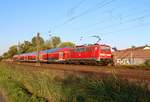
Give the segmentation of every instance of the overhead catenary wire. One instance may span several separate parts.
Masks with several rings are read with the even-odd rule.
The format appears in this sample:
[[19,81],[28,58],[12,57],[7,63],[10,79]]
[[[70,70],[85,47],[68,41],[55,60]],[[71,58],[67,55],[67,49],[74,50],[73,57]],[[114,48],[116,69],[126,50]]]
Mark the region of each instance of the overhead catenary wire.
[[[147,18],[150,17],[150,14],[145,14],[147,15],[142,15],[134,18],[123,21],[121,23],[119,22],[115,24],[108,25],[97,29],[102,30],[113,28],[121,25],[122,25],[134,22],[142,20],[143,18]],[[87,32],[87,33],[93,31],[93,29],[88,31]]]
[[77,9],[87,0],[80,0],[77,4],[70,9],[68,10],[67,15],[69,16],[73,15],[76,10]]
[[[148,23],[143,23],[142,25],[140,24],[130,27],[116,30],[115,31],[105,32],[107,33],[98,32],[101,34],[98,36],[104,37],[105,36],[112,35],[112,34],[124,31],[127,31],[135,29],[140,28],[147,26],[150,26],[150,22]],[[149,15],[150,15],[150,14],[147,15],[145,15],[137,17],[133,19],[127,20],[129,21],[124,23],[133,23],[131,22],[136,21],[140,19],[141,18],[146,17],[150,17]],[[114,24],[114,26],[115,26],[115,25]],[[96,34],[96,33],[95,32],[95,34]]]
[[150,26],[150,22],[140,25],[138,25],[126,28],[115,30],[117,31],[114,31],[103,33],[104,34],[100,36],[106,36],[110,35],[114,33],[122,32],[123,31],[127,31],[139,28],[141,28],[146,26]]
[[[76,10],[77,9],[86,1],[88,0],[80,0],[79,2],[69,9],[68,10],[68,11],[65,17],[68,18],[68,17],[73,15]],[[53,30],[56,30],[54,29],[59,28],[59,23],[58,25],[54,25]]]
[[[88,25],[85,27],[84,28],[84,29],[89,29],[90,27],[91,30],[85,32],[88,32],[93,31],[93,27],[97,25],[102,24],[108,21],[104,20],[103,20],[98,22],[97,22],[93,24]],[[127,18],[131,16],[132,18],[132,15],[136,15],[132,13],[133,14],[131,14],[124,16],[118,18],[120,18],[119,21],[120,19],[119,23],[116,24],[121,24],[124,23],[123,18]],[[136,12],[136,13],[140,13],[144,14],[145,13],[149,13],[149,11],[150,9],[146,9],[140,12]],[[134,19],[139,19],[143,17],[144,16],[140,16],[130,19],[131,21],[131,23]],[[117,25],[114,26],[114,24],[109,25],[102,28],[106,29],[105,28],[113,26],[115,27]],[[144,15],[145,17],[148,15]],[[79,30],[81,28],[80,26]],[[126,19],[126,21],[127,21],[127,20]],[[135,20],[135,21],[136,21],[137,20]],[[83,29],[83,28],[82,28],[82,29]]]
[[[125,24],[130,23],[136,21],[140,21],[140,19],[142,23],[143,18],[144,18],[149,16],[146,15],[145,17],[143,16],[139,16],[135,18],[126,20],[124,21],[122,21],[122,17],[120,17],[120,19],[119,26],[121,24]],[[68,20],[68,22],[67,21],[63,23],[65,24],[64,25],[72,21],[78,18],[79,17],[77,16],[81,17],[82,15],[81,16],[79,15],[76,15],[74,16],[69,19]],[[104,29],[113,27],[116,25],[108,25],[107,27],[106,25]],[[139,25],[137,26],[133,26],[139,28],[139,27],[143,27]],[[123,31],[124,29],[118,29],[120,30],[116,30],[119,31]],[[144,24],[144,26],[147,26],[149,24]],[[124,30],[129,29],[129,28],[124,28],[126,29]],[[103,35],[109,35],[107,34],[109,33],[105,34]],[[84,16],[84,11],[83,13],[82,11],[83,14]],[[128,16],[123,16],[125,17],[129,16],[127,15]],[[85,14],[89,14],[87,13],[85,13]],[[132,27],[130,28],[131,29],[132,29]],[[80,14],[81,14],[81,13],[80,12]],[[69,21],[69,20],[70,20],[71,21]],[[63,25],[63,24],[62,23],[62,25]],[[60,25],[60,27],[61,27],[61,26]],[[134,29],[135,29],[135,28],[134,27]],[[115,32],[115,31],[114,30],[114,32]]]
[[72,17],[63,22],[62,24],[58,25],[55,26],[54,29],[57,29],[67,24],[80,17],[84,15],[88,14],[97,10],[104,7],[109,4],[117,0],[104,0],[100,2],[90,8],[88,8],[88,9],[84,11],[79,14]]
[[[69,19],[65,22],[64,21],[64,25],[66,23],[72,22],[71,21],[76,19],[84,15],[94,11],[98,9],[99,8],[101,8],[107,5],[108,4],[109,4],[114,1],[116,0],[109,0],[108,2],[105,0],[103,0],[103,1],[97,4],[97,7],[95,4],[94,8],[90,8],[83,12],[78,15],[75,16]],[[96,6],[96,7],[95,8],[95,6]]]
[[[101,24],[107,22],[106,20],[101,20],[103,21],[97,21],[96,23],[90,24],[84,27],[86,29],[90,27],[93,27],[99,24]],[[110,10],[109,10],[102,12],[102,14],[106,13],[110,13],[110,17],[113,18],[113,13],[112,15],[113,11],[112,9]],[[128,17],[133,15],[133,13],[125,16],[122,17],[122,15],[124,14],[120,14],[118,18],[121,19],[119,18],[123,19],[121,18],[125,17],[123,18]],[[150,9],[146,9],[142,11],[141,12],[142,14],[143,12],[144,11],[148,11],[148,13]],[[83,30],[83,27],[81,27],[77,29],[81,29],[82,28]],[[137,8],[132,9],[135,10],[137,10]],[[135,13],[140,13],[139,11]],[[120,17],[120,16],[121,16],[121,17]]]
[[101,33],[100,35],[97,35],[103,37],[105,36],[112,35],[114,33],[122,32],[123,31],[127,31],[135,29],[140,28],[147,26],[150,26],[150,21],[149,23],[141,24],[143,25],[138,25],[126,28],[120,29],[118,30],[105,33]]

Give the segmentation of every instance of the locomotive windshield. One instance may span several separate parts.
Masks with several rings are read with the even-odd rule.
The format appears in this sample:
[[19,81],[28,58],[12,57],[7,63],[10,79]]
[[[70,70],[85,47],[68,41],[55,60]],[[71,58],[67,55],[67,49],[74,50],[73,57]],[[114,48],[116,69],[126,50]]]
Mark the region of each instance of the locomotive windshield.
[[101,45],[100,50],[105,51],[110,51],[110,47],[108,46],[102,46]]

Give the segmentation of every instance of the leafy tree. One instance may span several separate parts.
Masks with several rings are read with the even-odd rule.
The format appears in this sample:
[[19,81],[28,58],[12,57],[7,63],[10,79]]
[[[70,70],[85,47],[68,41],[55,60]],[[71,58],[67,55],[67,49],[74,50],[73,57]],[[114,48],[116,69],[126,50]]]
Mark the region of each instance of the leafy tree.
[[19,48],[21,54],[22,53],[28,52],[28,50],[32,47],[33,47],[31,42],[27,41],[23,41],[25,42],[21,44]]
[[70,42],[63,42],[58,46],[61,47],[74,47],[76,45],[74,43]]
[[[32,38],[32,44],[34,47],[37,46],[37,37],[36,36]],[[44,39],[41,37],[39,37],[39,44],[42,45],[44,44]]]
[[53,48],[53,46],[51,40],[46,40],[42,48],[45,49],[49,49]]
[[18,53],[17,46],[15,45],[10,47],[8,52],[10,56],[11,57]]
[[[16,54],[23,53],[32,52],[37,50],[37,38],[36,36],[32,38],[31,42],[29,41],[25,41],[18,46],[14,45],[10,47],[8,51],[3,54],[3,58],[6,59],[11,58]],[[61,40],[60,37],[54,36],[49,40],[45,41],[44,40],[42,37],[39,37],[40,50],[44,50],[53,48],[62,47],[66,47],[71,46],[71,47],[75,46],[75,44],[71,42],[62,42],[61,44]]]
[[8,52],[5,52],[3,55],[3,57],[7,59],[7,58],[11,58],[16,54],[18,53],[17,47],[18,46],[14,45],[9,48]]
[[8,52],[6,52],[2,55],[4,59],[7,59],[8,57]]
[[29,48],[26,52],[32,52],[37,51],[37,48],[32,46],[30,47]]
[[51,38],[52,47],[54,48],[58,47],[58,46],[61,42],[61,41],[60,37],[54,36]]

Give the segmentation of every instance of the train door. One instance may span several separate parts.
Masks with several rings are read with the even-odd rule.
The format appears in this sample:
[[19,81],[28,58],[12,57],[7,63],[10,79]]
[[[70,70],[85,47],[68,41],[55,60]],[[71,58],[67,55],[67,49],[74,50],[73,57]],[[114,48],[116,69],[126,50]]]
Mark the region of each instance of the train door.
[[92,46],[92,55],[93,53],[92,57],[95,59],[99,60],[99,55],[100,57],[99,51],[99,47],[97,46]]
[[59,52],[59,60],[63,60],[64,54],[63,52]]
[[91,56],[94,60],[95,56],[95,47],[93,46],[90,47],[91,51]]

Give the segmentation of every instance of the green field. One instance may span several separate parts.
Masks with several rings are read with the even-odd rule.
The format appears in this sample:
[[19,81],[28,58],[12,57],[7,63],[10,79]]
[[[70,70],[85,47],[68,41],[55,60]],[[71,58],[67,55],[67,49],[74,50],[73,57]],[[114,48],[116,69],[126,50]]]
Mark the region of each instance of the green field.
[[4,98],[9,102],[150,102],[150,92],[147,87],[148,86],[144,83],[138,82],[130,82],[126,80],[122,80],[120,79],[115,75],[110,76],[105,78],[98,78],[97,76],[91,75],[82,75],[78,73],[68,73],[61,71],[54,71],[46,69],[42,69],[30,68],[18,66],[13,66],[0,63],[0,88],[2,93],[4,94]]

